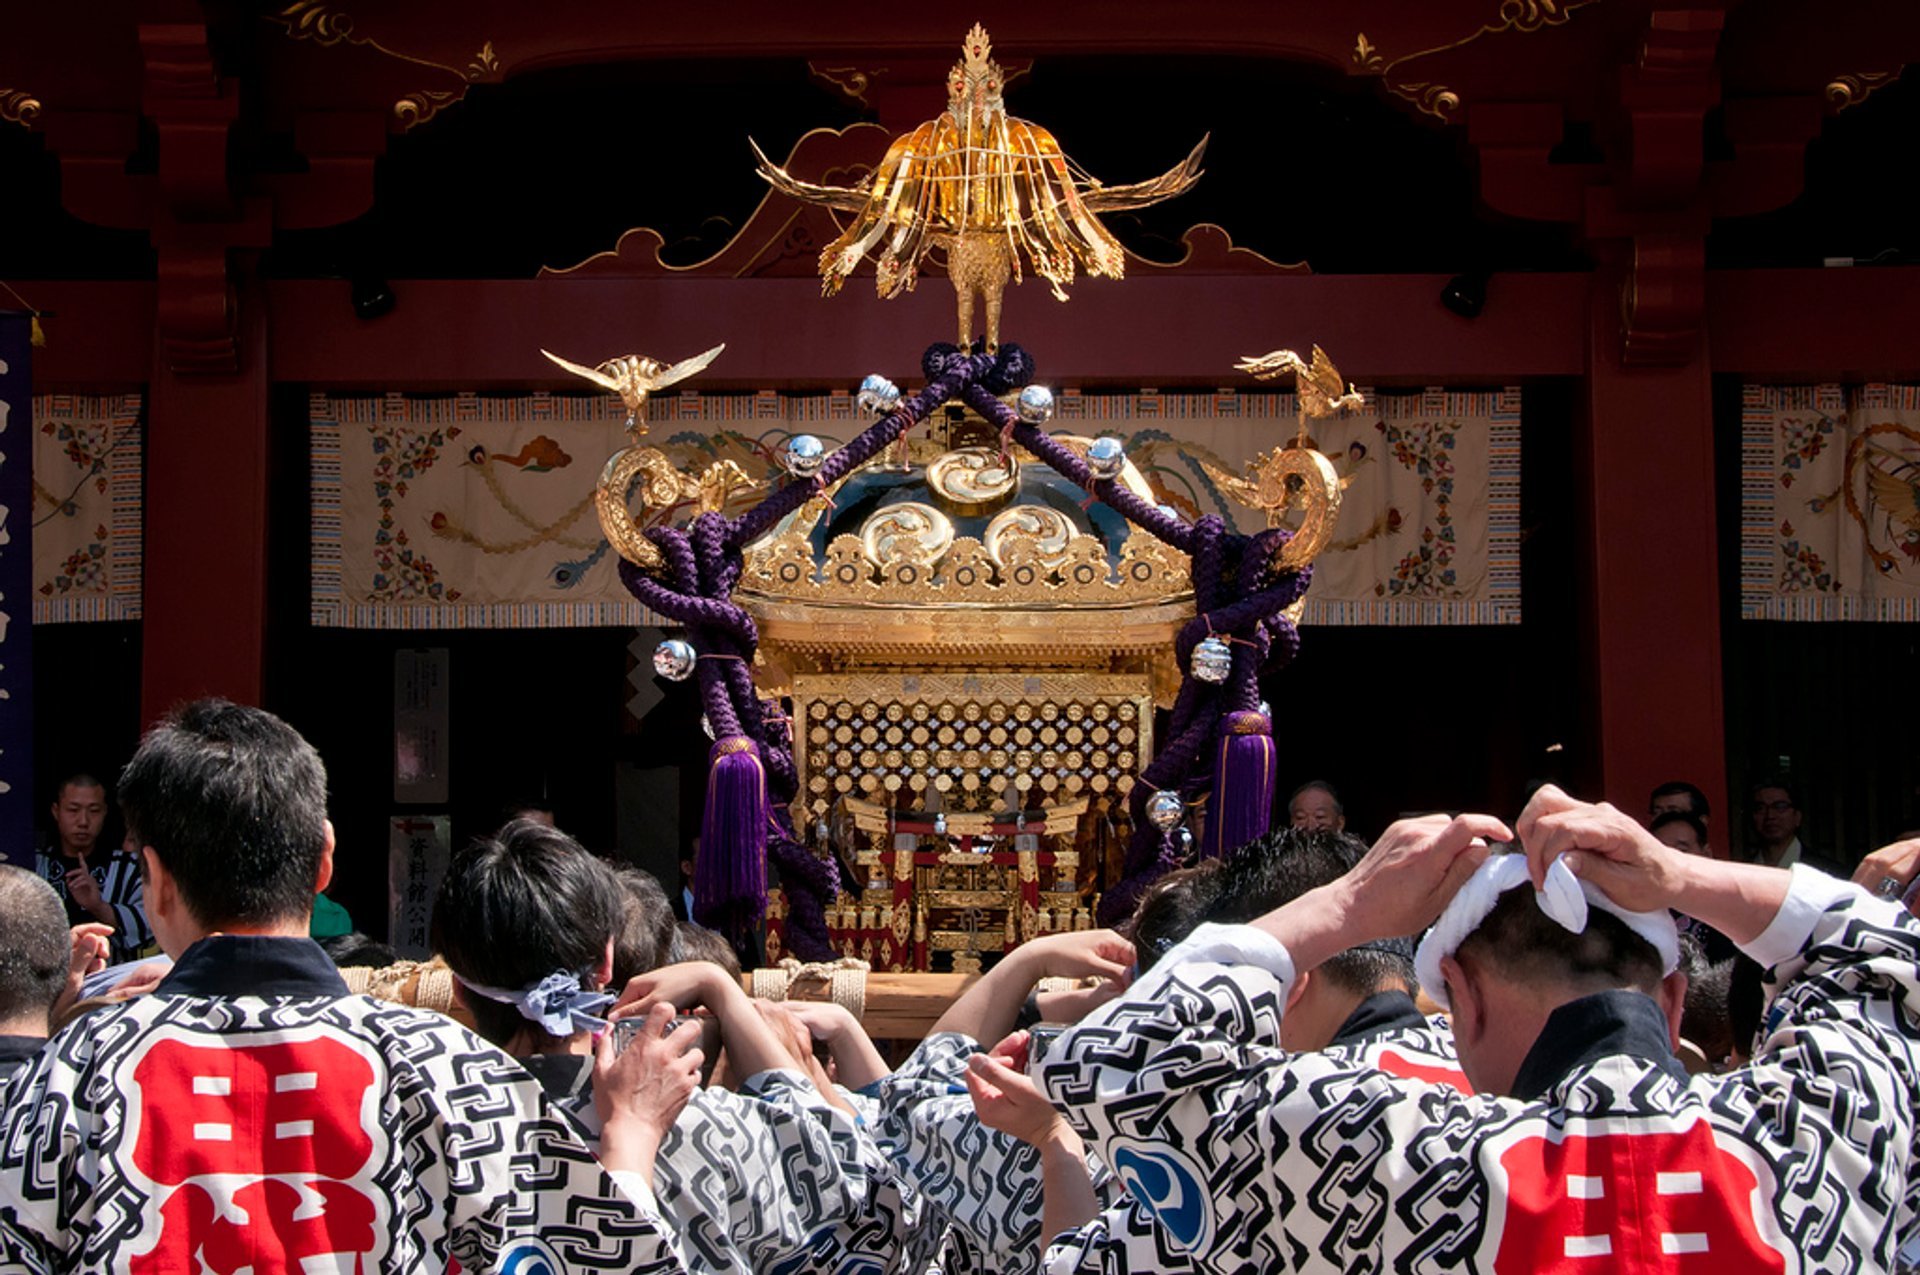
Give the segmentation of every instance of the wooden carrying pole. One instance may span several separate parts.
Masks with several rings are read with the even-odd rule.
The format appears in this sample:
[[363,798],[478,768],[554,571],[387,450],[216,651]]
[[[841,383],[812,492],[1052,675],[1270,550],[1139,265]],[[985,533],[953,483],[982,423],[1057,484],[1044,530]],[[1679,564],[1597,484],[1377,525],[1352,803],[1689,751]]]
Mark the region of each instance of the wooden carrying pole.
[[[764,981],[769,973],[781,974],[779,993],[769,998],[849,1002],[871,1038],[886,1040],[919,1040],[926,1036],[943,1013],[980,974],[924,973],[876,973],[843,969],[841,994],[836,996],[833,979],[805,975],[793,981],[779,971],[759,971]],[[403,961],[382,969],[355,968],[341,971],[350,991],[368,994],[378,999],[436,1010],[472,1027],[471,1019],[453,997],[451,973],[438,960],[430,962]],[[742,985],[751,994],[768,994],[766,985],[756,989],[755,974],[742,974]]]
[[[893,973],[874,972],[864,974],[864,1004],[859,1016],[869,1036],[878,1039],[918,1040],[925,1037],[948,1007],[981,975],[913,972]],[[792,1000],[833,1000],[827,984],[813,980],[800,984]],[[753,972],[742,974],[743,987],[751,994],[756,990]]]

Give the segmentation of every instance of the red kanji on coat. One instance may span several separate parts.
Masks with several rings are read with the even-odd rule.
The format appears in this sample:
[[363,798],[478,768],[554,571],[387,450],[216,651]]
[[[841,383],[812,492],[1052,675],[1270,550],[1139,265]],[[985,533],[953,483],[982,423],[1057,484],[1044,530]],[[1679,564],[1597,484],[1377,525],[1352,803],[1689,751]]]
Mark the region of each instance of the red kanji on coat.
[[1499,1158],[1506,1177],[1506,1210],[1494,1264],[1496,1275],[1562,1275],[1584,1272],[1726,1275],[1785,1271],[1784,1257],[1760,1234],[1754,1215],[1757,1177],[1745,1161],[1717,1144],[1711,1126],[1700,1120],[1683,1132],[1616,1132],[1590,1136],[1570,1135],[1559,1141],[1536,1135],[1514,1143]]
[[221,1274],[290,1275],[313,1269],[356,1269],[377,1249],[383,1210],[371,1182],[378,1117],[375,1067],[364,1054],[336,1038],[319,1038],[248,1045],[206,1044],[171,1038],[153,1041],[132,1068],[137,1097],[132,1156],[134,1166],[155,1185],[160,1228],[151,1248],[128,1259],[135,1273],[207,1270]]
[[150,1275],[205,1270],[224,1275],[250,1270],[255,1275],[295,1275],[307,1268],[305,1259],[365,1255],[374,1249],[376,1212],[371,1198],[354,1186],[319,1179],[296,1186],[267,1178],[235,1191],[225,1210],[219,1208],[212,1194],[193,1183],[172,1192],[162,1212],[161,1240],[152,1251],[130,1259],[130,1275]]
[[342,1180],[354,1177],[366,1166],[372,1151],[372,1135],[364,1109],[374,1081],[373,1067],[363,1055],[337,1040],[321,1039],[235,1047],[166,1040],[156,1041],[135,1066],[134,1079],[140,1094],[139,1128],[133,1156],[136,1167],[154,1182],[175,1186],[201,1174],[313,1174]]

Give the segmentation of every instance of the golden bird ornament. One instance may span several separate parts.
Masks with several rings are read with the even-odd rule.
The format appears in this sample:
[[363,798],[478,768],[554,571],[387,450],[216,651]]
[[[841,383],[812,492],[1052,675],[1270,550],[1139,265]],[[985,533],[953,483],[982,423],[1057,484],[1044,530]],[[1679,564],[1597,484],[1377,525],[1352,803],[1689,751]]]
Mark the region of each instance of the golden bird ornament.
[[835,294],[864,258],[875,258],[877,294],[888,300],[914,288],[921,265],[932,250],[942,250],[957,295],[959,345],[971,347],[975,298],[984,302],[986,348],[998,349],[1003,288],[1021,280],[1023,259],[1061,301],[1078,268],[1117,280],[1125,275],[1125,251],[1097,217],[1099,213],[1144,207],[1185,192],[1199,177],[1205,137],[1176,168],[1145,182],[1105,187],[1072,161],[1047,129],[1007,114],[1003,103],[1004,73],[992,59],[988,33],[977,23],[963,41],[963,56],[948,74],[948,110],[894,140],[874,172],[854,187],[798,181],[754,146],[760,173],[775,189],[805,202],[855,214],[843,233],[821,252],[818,266],[826,296]]
[[670,365],[649,357],[633,355],[614,358],[592,367],[573,362],[544,349],[540,352],[558,366],[620,396],[628,412],[626,428],[637,437],[647,433],[646,404],[650,394],[693,376],[711,364],[725,349],[724,343],[695,356]]
[[1292,350],[1278,350],[1266,355],[1244,357],[1235,366],[1237,370],[1251,373],[1256,379],[1270,380],[1289,373],[1295,374],[1297,398],[1302,419],[1317,418],[1332,416],[1343,410],[1358,409],[1364,405],[1364,396],[1343,380],[1338,370],[1322,349],[1314,345],[1311,362],[1302,359]]

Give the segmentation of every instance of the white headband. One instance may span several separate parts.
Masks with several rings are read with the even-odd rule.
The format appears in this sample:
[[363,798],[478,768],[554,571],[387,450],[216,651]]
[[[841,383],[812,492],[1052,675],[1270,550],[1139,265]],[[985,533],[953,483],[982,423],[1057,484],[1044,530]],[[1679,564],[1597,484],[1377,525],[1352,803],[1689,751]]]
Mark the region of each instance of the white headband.
[[[1450,1006],[1440,968],[1442,958],[1452,956],[1467,937],[1480,927],[1505,891],[1531,883],[1527,858],[1521,853],[1492,854],[1458,892],[1419,944],[1414,963],[1424,992],[1444,1009]],[[1612,914],[1653,947],[1663,963],[1663,973],[1672,973],[1678,964],[1678,934],[1670,911],[1638,912],[1620,907],[1595,886],[1575,876],[1561,858],[1554,858],[1546,873],[1546,889],[1534,894],[1541,912],[1575,935],[1586,929],[1589,904]]]
[[579,975],[562,970],[547,976],[528,988],[517,990],[500,989],[477,984],[455,975],[462,985],[481,997],[515,1007],[523,1017],[541,1027],[548,1035],[562,1039],[579,1031],[597,1031],[605,1028],[608,1023],[597,1014],[615,1002],[614,994],[587,989]]

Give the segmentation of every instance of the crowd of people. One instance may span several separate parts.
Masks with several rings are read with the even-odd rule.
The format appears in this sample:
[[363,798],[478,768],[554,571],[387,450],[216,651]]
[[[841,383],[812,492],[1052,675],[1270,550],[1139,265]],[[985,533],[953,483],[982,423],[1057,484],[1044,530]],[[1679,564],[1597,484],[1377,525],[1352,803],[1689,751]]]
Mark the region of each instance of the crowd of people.
[[[103,854],[106,785],[75,775],[55,794],[56,839],[32,870],[0,867],[0,1271],[853,1272],[1472,1271],[1895,1271],[1920,1230],[1920,926],[1906,905],[1920,868],[1920,839],[1869,853],[1848,881],[1799,841],[1799,796],[1772,780],[1754,794],[1752,859],[1716,858],[1707,799],[1689,784],[1661,785],[1643,818],[1543,786],[1513,821],[1475,813],[1401,819],[1370,845],[1347,830],[1339,795],[1318,780],[1292,794],[1286,828],[1159,880],[1123,928],[1050,934],[1020,945],[967,986],[896,1066],[842,1006],[749,997],[727,943],[680,920],[659,881],[596,857],[546,820],[519,818],[455,853],[436,898],[431,937],[463,1018],[352,994],[312,929],[335,855],[321,758],[293,729],[263,710],[203,700],[151,731],[114,787],[127,838]],[[364,939],[326,940],[342,965],[367,957]],[[124,964],[152,943],[166,960]]]

